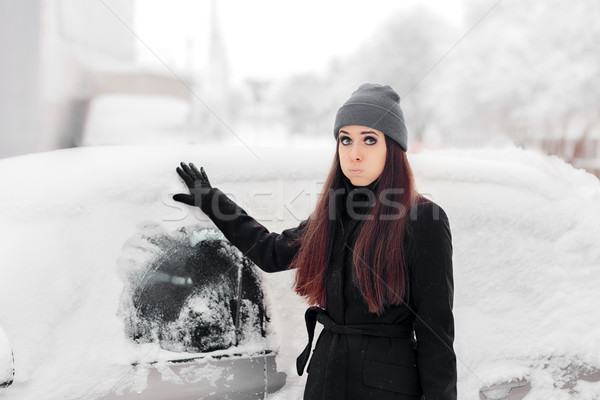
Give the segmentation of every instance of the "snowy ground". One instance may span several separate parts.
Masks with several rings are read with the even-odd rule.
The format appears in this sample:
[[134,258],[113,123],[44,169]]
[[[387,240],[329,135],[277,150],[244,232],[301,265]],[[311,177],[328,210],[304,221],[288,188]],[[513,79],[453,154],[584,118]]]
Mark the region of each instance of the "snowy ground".
[[[8,399],[97,399],[122,382],[128,363],[150,352],[130,343],[123,335],[123,321],[116,315],[123,286],[119,265],[125,242],[146,226],[158,224],[169,231],[188,224],[209,223],[202,213],[172,201],[170,196],[185,189],[174,170],[179,161],[191,161],[204,166],[212,184],[222,189],[269,229],[278,232],[305,219],[314,205],[333,156],[333,139],[330,147],[299,149],[193,146],[110,146],[70,149],[0,160],[0,181],[4,187],[0,199],[0,252],[2,256],[0,288],[0,323],[15,353],[16,373],[14,386],[0,390],[0,397]],[[598,179],[555,158],[515,148],[432,151],[409,155],[420,191],[442,206],[450,218],[454,246],[456,349],[458,358],[460,399],[479,400],[479,389],[490,384],[524,378],[533,386],[526,399],[600,399],[600,383],[571,379],[575,370],[588,367],[600,369],[600,325],[596,308],[600,300],[600,245],[600,184]],[[280,347],[279,368],[288,374],[287,386],[269,399],[300,399],[305,378],[295,374],[295,359],[306,343],[303,314],[306,304],[291,291],[292,272],[264,276],[272,317],[275,345]]]

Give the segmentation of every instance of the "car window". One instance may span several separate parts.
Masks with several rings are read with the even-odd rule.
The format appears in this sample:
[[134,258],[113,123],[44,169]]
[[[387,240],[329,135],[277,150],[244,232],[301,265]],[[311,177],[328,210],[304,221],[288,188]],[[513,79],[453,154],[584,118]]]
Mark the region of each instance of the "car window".
[[254,264],[224,238],[221,233],[210,228],[198,229],[183,228],[173,234],[156,228],[139,234],[123,249],[127,255],[119,261],[124,265],[125,284],[121,304],[121,313],[124,318],[127,333],[131,339],[139,343],[157,342],[166,350],[181,352],[205,352],[228,348],[256,338],[265,337],[267,317],[260,279],[256,273]]

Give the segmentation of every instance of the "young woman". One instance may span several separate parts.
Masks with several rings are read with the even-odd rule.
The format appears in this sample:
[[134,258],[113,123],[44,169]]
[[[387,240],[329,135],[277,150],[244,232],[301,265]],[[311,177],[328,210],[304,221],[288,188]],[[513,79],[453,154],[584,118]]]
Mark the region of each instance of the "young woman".
[[[308,361],[304,399],[427,399],[456,399],[456,361],[454,345],[452,241],[448,217],[439,205],[417,193],[407,155],[407,134],[398,94],[389,86],[366,83],[358,88],[336,113],[334,136],[337,140],[336,153],[321,198],[308,219],[280,234],[271,233],[219,190],[211,186],[204,169],[183,163],[176,170],[190,189],[190,194],[176,194],[174,200],[200,207],[231,242],[264,271],[272,272],[295,269],[295,290],[312,305],[305,314],[309,343],[297,360],[298,372],[301,376]],[[316,322],[323,324],[323,328],[310,357]]]

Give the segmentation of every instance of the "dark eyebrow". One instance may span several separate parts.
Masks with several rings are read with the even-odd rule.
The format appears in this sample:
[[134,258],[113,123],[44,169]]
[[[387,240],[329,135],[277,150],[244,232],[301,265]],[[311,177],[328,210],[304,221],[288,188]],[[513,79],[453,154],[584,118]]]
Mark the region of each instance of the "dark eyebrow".
[[[378,135],[376,132],[372,131],[364,131],[360,133],[363,134],[375,134],[377,137]],[[349,133],[343,130],[340,130],[340,133],[348,134],[349,136]]]

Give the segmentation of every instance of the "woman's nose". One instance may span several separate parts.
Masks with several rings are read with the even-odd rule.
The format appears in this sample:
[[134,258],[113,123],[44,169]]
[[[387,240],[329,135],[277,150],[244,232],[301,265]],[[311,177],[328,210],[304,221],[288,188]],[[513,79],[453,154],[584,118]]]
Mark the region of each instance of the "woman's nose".
[[350,158],[353,160],[359,160],[361,157],[360,150],[359,152],[358,146],[352,146],[352,147],[350,151]]

